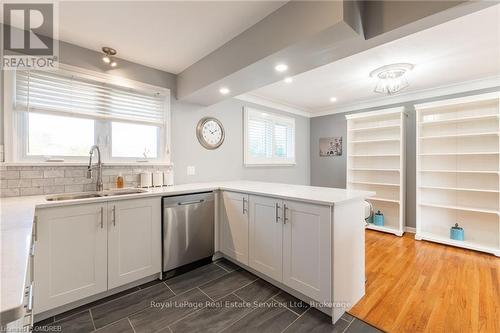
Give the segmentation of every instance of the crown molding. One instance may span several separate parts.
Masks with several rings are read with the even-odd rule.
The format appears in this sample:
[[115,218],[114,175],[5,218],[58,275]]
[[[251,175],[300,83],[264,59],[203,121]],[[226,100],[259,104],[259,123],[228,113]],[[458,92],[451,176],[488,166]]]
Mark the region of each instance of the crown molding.
[[309,118],[311,117],[311,112],[305,109],[295,106],[289,105],[285,103],[269,99],[270,98],[263,97],[253,93],[247,93],[234,97],[235,98],[244,101],[271,108],[279,110],[285,112]]
[[317,117],[326,115],[337,114],[361,110],[371,108],[405,103],[420,100],[461,93],[483,89],[500,87],[500,76],[492,76],[486,78],[468,81],[461,83],[448,85],[395,95],[379,98],[375,98],[339,106],[334,108],[329,108],[324,110],[312,111],[310,117]]

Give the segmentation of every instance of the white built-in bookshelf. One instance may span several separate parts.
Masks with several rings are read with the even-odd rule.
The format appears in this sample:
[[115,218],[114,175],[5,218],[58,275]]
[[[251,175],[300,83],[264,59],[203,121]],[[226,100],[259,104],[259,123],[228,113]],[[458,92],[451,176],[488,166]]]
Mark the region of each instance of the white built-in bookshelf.
[[367,199],[373,206],[375,212],[379,210],[384,214],[384,226],[377,226],[369,222],[367,228],[390,233],[400,236],[404,234],[405,206],[405,115],[403,107],[370,112],[360,113],[346,116],[347,122],[347,189],[376,191],[376,196]]
[[[489,93],[474,96],[416,105],[417,129],[417,191],[416,200],[417,210],[416,233],[415,238],[491,253],[500,256],[500,177],[499,156],[500,138],[499,134],[500,122],[499,113],[500,93]],[[450,229],[456,222],[464,229],[465,241],[450,240]]]

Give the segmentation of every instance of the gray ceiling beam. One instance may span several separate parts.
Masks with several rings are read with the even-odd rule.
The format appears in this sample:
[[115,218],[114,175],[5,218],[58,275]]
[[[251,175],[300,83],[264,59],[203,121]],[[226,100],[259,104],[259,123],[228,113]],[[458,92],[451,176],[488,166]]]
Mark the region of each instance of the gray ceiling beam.
[[[340,59],[445,22],[450,20],[496,4],[496,1],[413,1],[409,0],[394,1],[290,1],[239,35],[179,74],[177,80],[177,99],[204,105],[211,105],[229,97],[242,94],[281,80],[286,76],[293,76]],[[286,63],[290,69],[285,73],[277,73],[273,67],[280,62]],[[219,94],[219,89],[224,86],[232,90],[228,97]]]

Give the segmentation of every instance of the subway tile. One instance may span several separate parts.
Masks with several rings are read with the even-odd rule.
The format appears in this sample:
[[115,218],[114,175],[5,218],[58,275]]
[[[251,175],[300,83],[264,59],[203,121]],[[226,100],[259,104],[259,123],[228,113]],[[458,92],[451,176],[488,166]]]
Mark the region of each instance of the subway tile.
[[43,193],[43,188],[41,187],[30,187],[28,188],[21,188],[20,191],[21,196],[38,195],[44,194]]
[[7,166],[7,170],[14,170],[18,171],[23,170],[33,170],[33,167],[31,166],[27,167],[29,166]]
[[64,176],[62,177],[70,177],[68,178],[77,177],[86,177],[86,170],[84,169],[68,169],[64,170]]
[[20,194],[20,189],[18,188],[10,188],[8,189],[0,189],[0,196],[3,197],[10,197],[19,196]]
[[91,179],[80,177],[76,178],[55,178],[54,184],[57,185],[80,185],[92,183],[92,179]]
[[129,182],[138,181],[140,177],[139,175],[126,175],[125,177],[125,181]]
[[36,187],[39,186],[49,186],[54,185],[54,178],[41,178],[39,179],[33,179],[31,180],[32,186]]
[[20,171],[20,178],[43,178],[43,171],[41,170],[29,170],[25,171]]
[[[32,181],[31,179],[13,179],[7,181],[8,185],[6,186],[9,188],[20,188],[31,187],[32,185]],[[35,185],[33,185],[33,186],[37,186]]]
[[64,185],[61,185],[57,186],[43,186],[44,194],[49,194],[64,193],[65,191],[65,187]]
[[45,170],[43,175],[45,179],[46,178],[54,178],[65,177],[65,170],[63,169],[54,169],[52,170]]
[[84,191],[84,185],[65,185],[64,193],[65,192],[80,192]]
[[0,179],[15,179],[20,178],[20,172],[16,170],[9,170],[5,171],[1,171],[0,174]]
[[[86,178],[86,167],[42,166],[2,166],[0,170],[0,189],[4,189],[0,194],[1,197],[25,195],[51,194],[68,192],[91,191],[95,191],[95,176],[91,179]],[[105,167],[102,172],[108,175],[103,175],[103,183],[105,189],[109,189],[116,188],[116,176],[120,173],[125,177],[125,187],[138,187],[139,183],[139,173],[145,170],[150,171],[154,171],[159,168],[151,167],[138,168],[136,167],[121,167]]]

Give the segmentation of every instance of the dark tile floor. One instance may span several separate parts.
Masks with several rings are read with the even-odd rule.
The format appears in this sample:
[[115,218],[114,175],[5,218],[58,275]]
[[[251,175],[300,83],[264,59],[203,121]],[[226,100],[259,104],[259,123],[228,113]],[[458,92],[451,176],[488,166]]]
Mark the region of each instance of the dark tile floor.
[[252,274],[225,260],[220,260],[164,281],[154,281],[89,304],[45,320],[35,325],[35,331],[56,331],[70,333],[90,332],[111,333],[145,333],[149,332],[170,333],[199,332],[256,332],[261,333],[272,332],[340,332],[355,333],[362,332],[373,333],[381,331],[347,314],[342,317],[335,325],[331,325],[331,318]]

